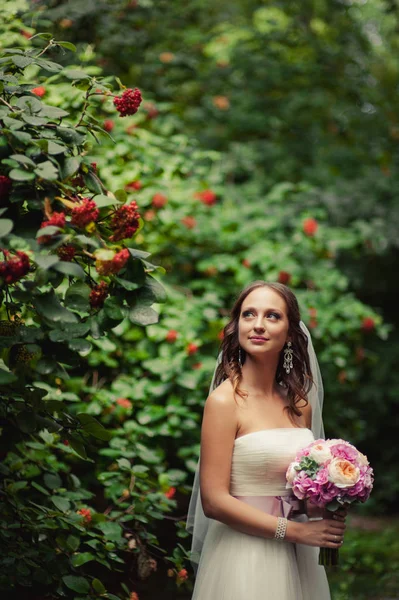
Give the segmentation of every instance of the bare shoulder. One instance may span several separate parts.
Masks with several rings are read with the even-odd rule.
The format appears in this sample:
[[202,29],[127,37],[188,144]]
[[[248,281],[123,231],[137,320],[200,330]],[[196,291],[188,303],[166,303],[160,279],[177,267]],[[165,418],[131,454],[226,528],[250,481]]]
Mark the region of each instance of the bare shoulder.
[[213,390],[206,400],[204,410],[204,418],[205,426],[208,425],[213,424],[212,429],[217,430],[220,426],[223,430],[223,423],[226,423],[226,429],[230,432],[234,423],[234,434],[237,428],[237,408],[234,396],[233,387],[230,380],[226,380]]

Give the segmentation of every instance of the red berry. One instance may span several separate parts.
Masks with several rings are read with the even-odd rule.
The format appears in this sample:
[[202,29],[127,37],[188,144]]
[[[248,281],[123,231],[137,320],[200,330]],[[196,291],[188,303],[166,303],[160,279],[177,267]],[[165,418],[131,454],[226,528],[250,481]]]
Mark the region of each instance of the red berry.
[[285,271],[280,271],[278,277],[278,282],[282,284],[286,285],[290,282],[291,278],[291,274]]
[[317,309],[312,307],[310,307],[309,310],[309,314],[311,318],[316,318],[317,316]]
[[182,217],[181,221],[184,226],[189,229],[193,229],[197,224],[197,222],[195,218],[191,216],[187,216],[183,218]]
[[215,204],[217,200],[217,196],[212,190],[208,189],[201,192],[197,192],[195,195],[203,204],[208,205],[213,205]]
[[0,200],[1,204],[5,204],[9,197],[10,192],[12,187],[12,181],[9,177],[4,175],[0,175]]
[[242,261],[242,265],[247,268],[251,268],[251,264],[248,259],[243,259]]
[[316,232],[318,228],[318,222],[313,218],[308,218],[304,220],[303,225],[303,230],[306,235],[310,237],[314,235]]
[[116,404],[126,409],[131,409],[132,407],[133,406],[131,401],[125,398],[119,398],[116,400]]
[[39,97],[43,97],[45,95],[46,91],[45,87],[41,86],[39,86],[30,90],[30,91]]
[[375,329],[375,322],[373,318],[369,317],[365,317],[362,321],[362,325],[361,327],[363,331],[367,332],[371,331]]
[[108,119],[104,121],[103,126],[104,130],[108,132],[111,132],[113,129],[115,125],[114,121],[110,119]]
[[202,363],[200,362],[196,363],[191,367],[195,370],[197,370],[201,369],[202,365]]
[[113,242],[132,237],[138,229],[140,216],[137,203],[133,201],[128,204],[118,207],[113,215],[110,223],[110,227],[114,232],[109,239]]
[[142,188],[142,184],[140,180],[135,180],[128,183],[125,185],[125,189],[128,191],[135,190],[139,190]]
[[166,196],[160,193],[157,193],[153,196],[152,201],[152,205],[156,208],[161,208],[166,204],[168,200]]
[[165,494],[165,495],[168,499],[172,499],[174,497],[176,490],[176,488],[172,487],[170,487],[168,491]]
[[101,308],[103,305],[108,294],[108,284],[102,280],[99,284],[94,286],[90,293],[89,298],[90,306],[93,308]]
[[191,355],[195,354],[198,350],[199,347],[194,343],[189,343],[187,347],[187,352],[190,356]]
[[188,578],[188,573],[186,569],[181,569],[178,573],[177,575],[180,580],[187,580]]
[[169,330],[167,333],[165,338],[167,342],[172,343],[176,341],[178,337],[178,332],[175,330]]
[[57,249],[57,253],[61,260],[67,262],[71,262],[76,254],[76,250],[74,246],[69,244],[68,245],[64,245],[60,247]]

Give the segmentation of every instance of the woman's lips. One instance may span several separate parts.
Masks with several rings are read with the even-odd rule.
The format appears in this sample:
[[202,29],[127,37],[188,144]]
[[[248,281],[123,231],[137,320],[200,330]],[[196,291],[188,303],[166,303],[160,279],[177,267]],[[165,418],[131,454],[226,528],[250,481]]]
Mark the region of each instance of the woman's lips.
[[252,342],[261,343],[268,341],[269,341],[269,339],[261,337],[251,337],[250,339]]

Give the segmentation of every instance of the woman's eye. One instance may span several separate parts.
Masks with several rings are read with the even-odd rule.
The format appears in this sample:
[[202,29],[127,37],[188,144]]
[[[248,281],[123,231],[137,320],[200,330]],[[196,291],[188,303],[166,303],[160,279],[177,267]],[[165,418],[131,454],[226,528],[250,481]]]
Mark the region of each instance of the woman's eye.
[[280,319],[280,315],[276,313],[272,312],[271,314],[270,312],[268,316],[270,317],[274,317],[276,319]]
[[243,317],[247,317],[253,315],[253,312],[251,311],[244,311],[243,313]]

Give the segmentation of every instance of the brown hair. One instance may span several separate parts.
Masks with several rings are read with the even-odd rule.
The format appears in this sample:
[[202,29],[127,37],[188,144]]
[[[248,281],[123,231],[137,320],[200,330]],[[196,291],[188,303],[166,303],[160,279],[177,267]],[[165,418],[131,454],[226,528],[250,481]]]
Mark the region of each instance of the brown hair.
[[[233,385],[234,393],[245,399],[246,395],[239,387],[242,377],[241,369],[238,358],[239,354],[238,327],[242,304],[247,296],[254,290],[260,287],[267,287],[278,293],[286,301],[289,324],[289,334],[292,342],[293,358],[293,368],[288,375],[283,367],[284,358],[282,349],[276,372],[276,381],[285,388],[289,405],[286,407],[291,417],[294,415],[301,416],[301,410],[296,406],[302,399],[308,404],[307,395],[313,383],[307,348],[307,337],[300,327],[300,313],[297,300],[291,289],[280,283],[270,283],[262,280],[258,280],[250,284],[241,291],[232,308],[230,322],[224,327],[224,337],[221,345],[222,355],[222,360],[217,369],[215,379],[215,386],[219,385],[228,378]],[[245,363],[245,351],[241,348],[242,362]]]

